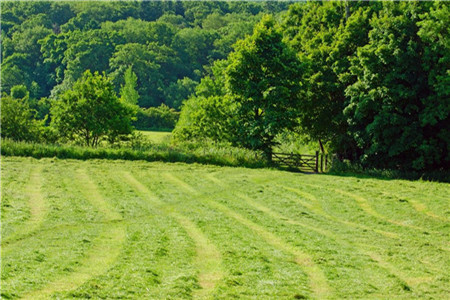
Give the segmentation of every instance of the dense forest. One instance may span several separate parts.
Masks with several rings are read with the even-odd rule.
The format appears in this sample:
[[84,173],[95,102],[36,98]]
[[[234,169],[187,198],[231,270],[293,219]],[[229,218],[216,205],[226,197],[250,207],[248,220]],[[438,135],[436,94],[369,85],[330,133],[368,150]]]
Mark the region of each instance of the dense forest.
[[201,79],[195,94],[185,103],[174,134],[181,139],[209,137],[215,140],[227,140],[239,145],[263,151],[270,160],[274,145],[279,142],[276,137],[285,131],[301,133],[318,142],[321,150],[335,153],[339,158],[359,163],[364,167],[415,171],[447,170],[450,166],[450,118],[450,4],[445,2],[313,2],[293,4],[279,22],[269,16],[256,26],[252,35],[236,43],[234,52],[225,60],[215,62],[211,74]]
[[317,143],[321,150],[366,167],[421,171],[444,170],[450,166],[450,39],[449,35],[450,19],[449,4],[445,2],[375,2],[371,1],[319,2],[162,1],[116,2],[27,2],[1,1],[2,83],[2,137],[55,143],[83,137],[84,144],[95,146],[104,138],[113,143],[133,130],[131,123],[140,128],[175,128],[174,140],[212,140],[260,151],[270,161],[273,149],[284,135],[299,135]]
[[204,74],[206,67],[215,60],[226,58],[236,40],[251,32],[254,25],[261,17],[262,13],[276,13],[286,9],[288,4],[281,2],[236,2],[148,1],[132,2],[128,1],[116,2],[28,2],[2,1],[2,91],[9,94],[14,85],[25,85],[32,99],[44,97],[57,98],[60,94],[69,89],[85,70],[104,72],[112,79],[117,91],[124,80],[125,70],[131,66],[137,77],[137,90],[139,94],[139,106],[144,107],[155,107],[163,103],[172,108],[179,108],[182,100],[188,96]]

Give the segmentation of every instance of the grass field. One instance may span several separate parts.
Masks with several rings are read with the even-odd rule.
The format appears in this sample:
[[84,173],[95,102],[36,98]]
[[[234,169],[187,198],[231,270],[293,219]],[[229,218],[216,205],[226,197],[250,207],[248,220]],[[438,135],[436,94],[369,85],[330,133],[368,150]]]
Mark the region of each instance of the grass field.
[[183,298],[258,299],[347,298],[410,299],[414,297],[444,299],[450,294],[449,184],[321,175],[305,175],[266,169],[251,169],[155,162],[90,160],[86,161],[2,157],[2,229],[1,294],[4,299],[21,297],[28,299],[102,298],[106,299],[129,298],[179,299]]
[[156,144],[169,143],[171,134],[171,132],[165,132],[151,131],[147,131],[139,130],[141,131],[137,131],[140,133],[151,142]]

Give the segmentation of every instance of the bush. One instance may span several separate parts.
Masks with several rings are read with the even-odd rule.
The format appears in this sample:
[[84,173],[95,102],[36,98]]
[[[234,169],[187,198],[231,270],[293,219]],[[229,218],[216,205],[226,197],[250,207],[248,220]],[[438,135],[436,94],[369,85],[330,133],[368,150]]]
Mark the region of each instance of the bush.
[[40,122],[34,119],[35,112],[30,107],[28,101],[28,95],[25,95],[24,98],[14,98],[10,96],[4,95],[1,98],[1,117],[0,121],[1,125],[1,138],[7,138],[18,141],[37,141],[41,140],[41,130],[43,126],[43,122]]
[[137,117],[137,121],[135,121],[134,125],[137,129],[144,130],[150,130],[169,131],[173,130],[179,118],[179,113],[175,109],[171,108],[164,104],[161,104],[159,107],[141,108],[138,110]]

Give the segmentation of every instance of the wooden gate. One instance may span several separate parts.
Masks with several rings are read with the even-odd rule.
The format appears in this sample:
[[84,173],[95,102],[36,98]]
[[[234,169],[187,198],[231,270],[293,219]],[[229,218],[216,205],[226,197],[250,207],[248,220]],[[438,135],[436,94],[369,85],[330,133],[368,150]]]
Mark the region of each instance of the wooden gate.
[[289,153],[273,153],[273,162],[280,166],[285,167],[292,169],[296,169],[303,172],[316,172],[314,173],[322,172],[327,169],[328,164],[327,155],[320,154],[317,150],[315,155],[309,155]]

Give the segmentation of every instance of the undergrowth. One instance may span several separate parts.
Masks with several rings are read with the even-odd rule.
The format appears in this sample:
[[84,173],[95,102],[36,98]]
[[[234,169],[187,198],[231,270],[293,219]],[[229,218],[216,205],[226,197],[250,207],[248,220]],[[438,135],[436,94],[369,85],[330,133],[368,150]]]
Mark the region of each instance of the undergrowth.
[[414,171],[407,171],[395,170],[383,169],[367,168],[359,164],[348,161],[340,161],[335,158],[332,162],[331,167],[328,173],[336,175],[347,176],[355,176],[361,177],[361,176],[382,178],[389,179],[421,180],[443,182],[450,182],[450,171],[445,168],[439,171],[420,172]]
[[175,162],[210,164],[224,166],[240,166],[252,168],[265,167],[267,164],[258,153],[250,150],[220,145],[209,144],[201,146],[195,143],[186,143],[179,145],[173,146],[166,144],[160,144],[144,143],[134,144],[124,147],[103,147],[93,148],[74,145],[69,145],[47,144],[28,142],[19,142],[6,139],[2,139],[1,150],[1,154],[7,156],[18,156],[39,158],[50,157],[54,157],[62,159],[77,159],[81,160],[96,159],[113,159]]

